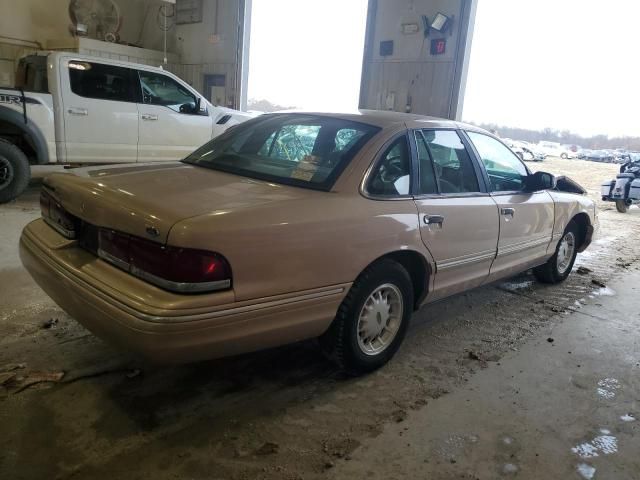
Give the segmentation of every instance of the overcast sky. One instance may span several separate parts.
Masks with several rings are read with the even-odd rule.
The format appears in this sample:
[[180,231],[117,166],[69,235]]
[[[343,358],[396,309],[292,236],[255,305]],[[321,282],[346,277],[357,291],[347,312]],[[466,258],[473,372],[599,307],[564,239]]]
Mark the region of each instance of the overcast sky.
[[248,98],[265,99],[286,107],[294,106],[302,109],[332,111],[355,110],[358,102],[366,21],[367,0],[253,0]]
[[640,135],[640,0],[610,0],[603,2],[592,0],[479,0],[463,116],[465,120],[492,122],[508,126],[567,129],[583,134]]
[[[463,118],[471,121],[496,123],[507,126],[567,129],[581,134],[640,135],[640,0],[609,0],[605,3],[591,0],[479,0]],[[267,100],[285,106],[324,110],[349,110],[357,107],[361,70],[367,0],[254,0],[248,97]]]

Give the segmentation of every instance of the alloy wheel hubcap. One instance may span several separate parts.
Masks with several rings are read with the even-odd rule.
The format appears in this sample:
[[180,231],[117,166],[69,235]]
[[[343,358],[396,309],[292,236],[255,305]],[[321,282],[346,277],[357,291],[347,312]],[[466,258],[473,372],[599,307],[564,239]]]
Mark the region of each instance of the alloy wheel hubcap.
[[357,327],[358,344],[362,352],[367,355],[376,355],[384,351],[393,341],[400,327],[403,315],[403,301],[401,291],[394,284],[384,284],[375,289],[366,300],[359,315]]
[[564,274],[569,267],[573,258],[575,249],[575,237],[572,232],[568,232],[562,239],[558,250],[557,259],[557,268],[560,274]]
[[9,161],[5,158],[0,156],[0,190],[4,188],[10,184],[13,179],[14,174],[13,167]]

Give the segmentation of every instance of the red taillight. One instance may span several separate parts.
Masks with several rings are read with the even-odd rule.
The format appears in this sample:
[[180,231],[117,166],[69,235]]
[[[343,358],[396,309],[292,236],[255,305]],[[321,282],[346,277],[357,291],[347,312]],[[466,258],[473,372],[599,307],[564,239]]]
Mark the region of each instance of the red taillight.
[[216,253],[200,250],[166,246],[137,237],[106,229],[99,229],[99,248],[98,253],[101,258],[141,278],[165,289],[182,293],[193,293],[225,289],[231,287],[231,272],[228,264],[224,258]]
[[41,191],[40,200],[40,205],[42,218],[53,228],[66,237],[72,239],[76,238],[76,227],[74,217],[68,214],[60,204],[43,188]]

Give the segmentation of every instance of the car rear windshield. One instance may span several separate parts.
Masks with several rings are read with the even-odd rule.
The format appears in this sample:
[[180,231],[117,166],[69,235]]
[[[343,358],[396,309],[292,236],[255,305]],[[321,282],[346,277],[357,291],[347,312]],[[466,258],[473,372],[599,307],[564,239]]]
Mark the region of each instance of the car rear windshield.
[[261,116],[234,127],[197,150],[183,161],[187,163],[235,174],[290,185],[325,190],[329,190],[349,162],[368,140],[381,129],[374,126],[331,117],[300,114],[271,114]]

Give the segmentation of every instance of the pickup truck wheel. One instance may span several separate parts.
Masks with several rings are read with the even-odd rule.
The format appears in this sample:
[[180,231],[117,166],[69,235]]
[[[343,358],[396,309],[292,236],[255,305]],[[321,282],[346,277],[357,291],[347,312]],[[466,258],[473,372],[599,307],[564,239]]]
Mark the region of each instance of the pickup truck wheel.
[[19,196],[27,188],[30,178],[30,168],[28,160],[22,151],[12,144],[0,139],[0,203],[5,203]]
[[616,206],[617,211],[621,213],[626,213],[628,210],[628,206],[626,201],[624,200],[616,200],[615,204]]
[[579,234],[579,229],[575,222],[571,221],[565,230],[562,237],[557,246],[555,254],[543,265],[534,268],[533,272],[537,279],[544,283],[556,284],[565,280],[569,275],[573,267],[577,255]]
[[413,309],[413,290],[410,276],[404,268],[396,262],[384,259],[367,268],[357,279],[342,303],[330,328],[320,339],[320,343],[326,355],[340,366],[343,371],[353,375],[361,374],[375,370],[388,362],[398,349],[404,338]]

